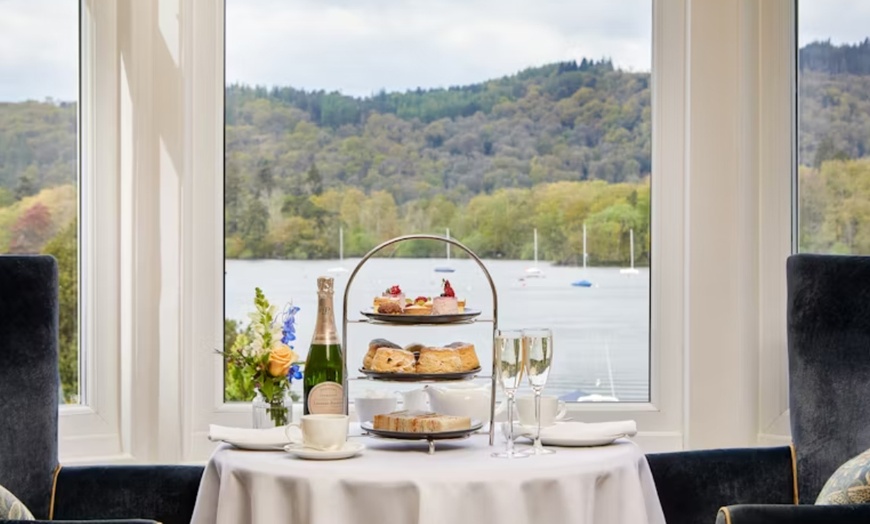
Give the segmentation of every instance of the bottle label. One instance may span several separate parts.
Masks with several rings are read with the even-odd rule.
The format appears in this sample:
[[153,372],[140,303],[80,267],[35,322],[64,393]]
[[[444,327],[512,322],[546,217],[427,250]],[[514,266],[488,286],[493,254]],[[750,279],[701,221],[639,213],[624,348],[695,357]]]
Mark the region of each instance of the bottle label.
[[308,412],[311,414],[344,414],[344,407],[343,390],[342,385],[335,382],[321,382],[313,387],[308,394]]

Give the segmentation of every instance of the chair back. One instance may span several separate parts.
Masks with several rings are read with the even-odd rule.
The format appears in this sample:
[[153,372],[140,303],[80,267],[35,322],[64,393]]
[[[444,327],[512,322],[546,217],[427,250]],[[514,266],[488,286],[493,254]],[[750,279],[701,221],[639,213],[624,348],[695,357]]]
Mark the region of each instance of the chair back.
[[787,262],[788,297],[787,302],[787,319],[791,429],[796,452],[799,496],[800,502],[812,504],[829,476],[845,461],[870,447],[870,256],[792,255]]
[[57,464],[58,378],[58,285],[56,260],[49,256],[0,256],[0,482],[24,503],[36,517],[44,519],[48,517],[53,476]]

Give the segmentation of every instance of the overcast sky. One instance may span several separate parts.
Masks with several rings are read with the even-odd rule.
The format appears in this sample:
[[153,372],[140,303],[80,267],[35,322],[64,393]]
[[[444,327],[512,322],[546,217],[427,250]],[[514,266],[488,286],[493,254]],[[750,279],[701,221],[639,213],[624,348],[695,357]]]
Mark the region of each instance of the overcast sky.
[[[394,90],[467,84],[514,73],[524,68],[560,60],[610,57],[619,67],[637,71],[650,68],[651,0],[227,0],[227,81],[342,91],[347,94],[366,95],[381,89]],[[76,98],[78,67],[78,13],[76,0],[0,0],[0,101],[53,98],[67,101]],[[861,41],[870,34],[870,0],[800,0],[799,42],[830,38],[835,43]]]

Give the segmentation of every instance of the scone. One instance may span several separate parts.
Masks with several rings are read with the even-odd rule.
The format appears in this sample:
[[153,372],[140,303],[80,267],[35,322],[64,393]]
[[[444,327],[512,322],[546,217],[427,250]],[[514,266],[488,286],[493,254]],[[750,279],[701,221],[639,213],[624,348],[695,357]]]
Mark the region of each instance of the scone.
[[363,361],[363,369],[371,369],[372,361],[378,348],[386,347],[387,348],[400,349],[400,346],[392,342],[385,339],[374,339],[369,343],[368,350]]
[[473,344],[462,342],[455,342],[448,345],[447,347],[456,349],[461,360],[461,371],[469,371],[480,367],[480,363]]
[[416,366],[416,372],[430,374],[449,373],[461,371],[461,360],[458,351],[452,348],[422,348]]
[[377,349],[371,363],[371,370],[383,373],[415,373],[415,359],[413,353],[402,349],[388,348],[383,347]]

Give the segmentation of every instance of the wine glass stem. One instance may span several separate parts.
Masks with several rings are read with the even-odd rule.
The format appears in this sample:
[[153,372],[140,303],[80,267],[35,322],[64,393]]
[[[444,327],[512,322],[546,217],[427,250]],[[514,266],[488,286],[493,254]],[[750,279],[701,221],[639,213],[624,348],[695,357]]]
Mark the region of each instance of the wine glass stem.
[[506,452],[509,456],[513,454],[514,444],[514,418],[513,413],[514,409],[513,405],[514,401],[514,396],[513,391],[506,391],[507,400],[508,422],[508,436],[506,444]]
[[535,402],[535,416],[537,424],[536,435],[534,446],[536,448],[541,448],[541,439],[540,435],[541,431],[541,409],[540,405],[541,401],[541,388],[534,388]]

